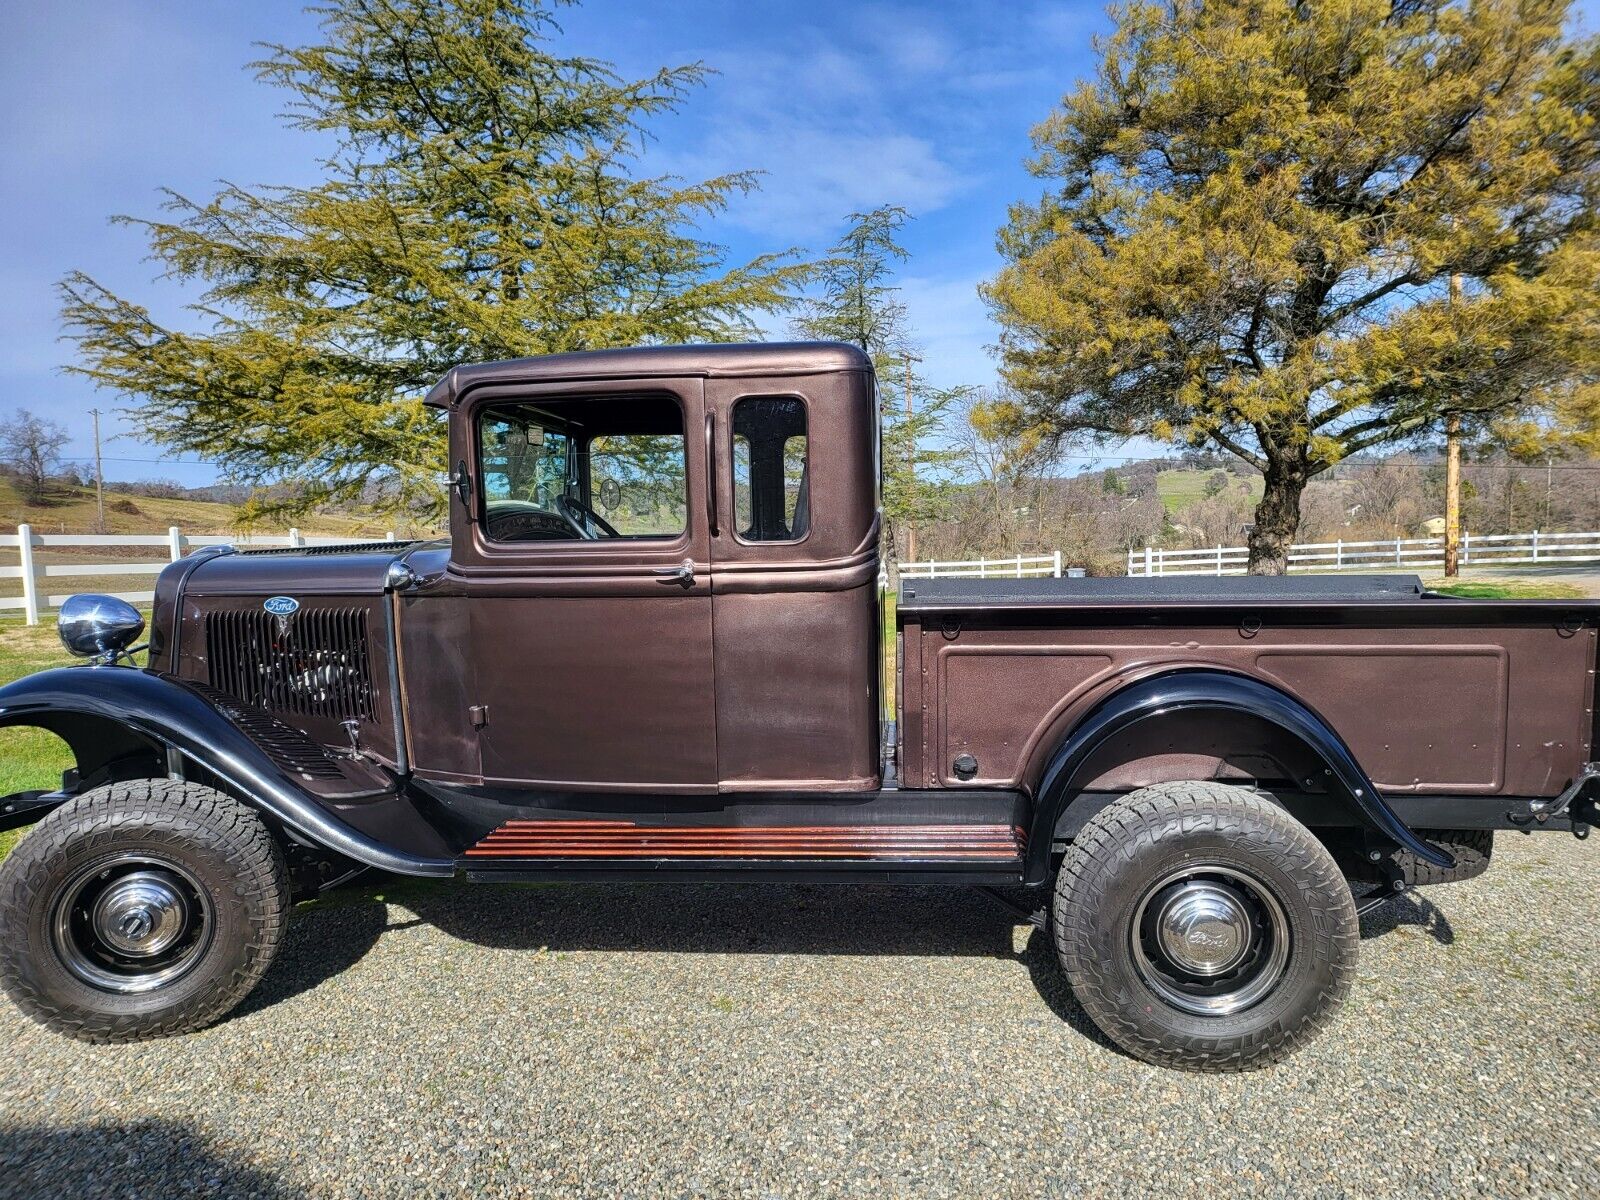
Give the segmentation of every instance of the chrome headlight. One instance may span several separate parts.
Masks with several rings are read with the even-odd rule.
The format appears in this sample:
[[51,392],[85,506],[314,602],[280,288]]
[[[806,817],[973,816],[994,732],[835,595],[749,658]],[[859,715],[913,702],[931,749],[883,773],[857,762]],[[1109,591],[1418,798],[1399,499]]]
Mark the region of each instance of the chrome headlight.
[[77,594],[68,598],[61,607],[58,618],[58,633],[65,648],[73,655],[87,658],[119,654],[133,644],[144,630],[144,619],[130,603],[110,596],[97,594]]

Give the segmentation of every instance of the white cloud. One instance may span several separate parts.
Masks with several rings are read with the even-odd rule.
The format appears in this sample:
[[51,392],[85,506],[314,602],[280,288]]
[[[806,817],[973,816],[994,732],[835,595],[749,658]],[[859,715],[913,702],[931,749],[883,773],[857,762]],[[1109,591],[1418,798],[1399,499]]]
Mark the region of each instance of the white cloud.
[[674,166],[683,174],[707,175],[760,163],[766,167],[759,191],[733,202],[727,218],[743,227],[785,240],[814,241],[835,231],[846,213],[899,203],[914,212],[927,212],[946,204],[961,182],[926,139],[888,132],[845,132],[809,126],[799,121],[770,120],[756,124],[725,128],[714,134],[714,148]]
[[863,44],[891,70],[910,75],[923,75],[944,69],[955,57],[956,45],[944,28],[932,20],[926,8],[876,6],[864,9],[857,16],[856,22]]

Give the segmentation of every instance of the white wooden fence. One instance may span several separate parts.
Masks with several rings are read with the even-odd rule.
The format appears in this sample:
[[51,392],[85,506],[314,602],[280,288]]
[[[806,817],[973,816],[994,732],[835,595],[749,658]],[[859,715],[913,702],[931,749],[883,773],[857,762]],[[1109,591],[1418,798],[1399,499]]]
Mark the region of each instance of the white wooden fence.
[[1061,577],[1063,572],[1061,551],[1052,554],[1028,556],[1020,555],[990,559],[944,561],[902,562],[899,567],[900,578],[996,578]]
[[[49,579],[69,577],[152,576],[193,549],[217,544],[253,547],[335,545],[380,539],[348,537],[308,537],[291,528],[287,535],[188,535],[177,527],[170,527],[165,534],[137,535],[101,535],[39,534],[23,523],[13,535],[0,535],[0,550],[13,547],[19,555],[18,565],[0,565],[0,579],[22,579],[22,597],[0,597],[0,611],[22,609],[29,625],[39,624],[42,609],[59,607],[69,594],[46,593],[45,584]],[[161,547],[167,556],[160,562],[122,560],[95,564],[40,562],[35,551],[42,548],[92,548],[97,547]],[[151,602],[154,596],[153,590],[108,593],[136,604]],[[391,530],[381,540],[396,541],[396,534]]]
[[[1292,545],[1288,560],[1290,572],[1366,571],[1444,569],[1443,538],[1402,538],[1384,541],[1306,543]],[[1554,533],[1537,532],[1497,535],[1462,534],[1460,566],[1491,567],[1536,564],[1543,566],[1600,561],[1600,532]],[[1127,570],[1129,576],[1154,576],[1192,574],[1219,575],[1245,574],[1248,555],[1247,547],[1218,547],[1172,551],[1149,547],[1129,552]]]

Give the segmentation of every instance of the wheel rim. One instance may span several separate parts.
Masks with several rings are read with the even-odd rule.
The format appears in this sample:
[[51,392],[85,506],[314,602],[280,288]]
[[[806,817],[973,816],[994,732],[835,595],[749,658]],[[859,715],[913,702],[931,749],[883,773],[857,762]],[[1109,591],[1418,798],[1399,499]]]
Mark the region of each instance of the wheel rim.
[[95,989],[118,994],[140,994],[167,985],[188,972],[203,957],[213,926],[211,903],[195,877],[181,865],[158,857],[128,853],[101,859],[80,869],[60,892],[49,924],[54,949],[63,966],[77,978]]
[[1268,996],[1284,976],[1290,953],[1290,931],[1283,909],[1266,884],[1245,872],[1218,864],[1189,864],[1164,876],[1145,892],[1132,918],[1131,937],[1133,961],[1144,983],[1168,1005],[1195,1016],[1226,1016],[1248,1009]]

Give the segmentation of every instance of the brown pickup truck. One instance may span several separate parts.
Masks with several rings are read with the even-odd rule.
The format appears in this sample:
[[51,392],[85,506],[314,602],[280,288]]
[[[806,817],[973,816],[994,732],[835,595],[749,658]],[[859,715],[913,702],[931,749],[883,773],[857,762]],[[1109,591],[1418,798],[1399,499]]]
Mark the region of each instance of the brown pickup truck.
[[1352,982],[1360,911],[1413,884],[1466,879],[1487,867],[1495,829],[1589,832],[1598,607],[1579,601],[1475,602],[1430,595],[1412,578],[907,581],[899,597],[895,687],[883,679],[876,400],[870,362],[849,346],[801,344],[658,348],[573,354],[455,369],[426,398],[449,424],[450,540],[277,551],[201,551],[173,564],[159,580],[147,648],[139,614],[109,597],[75,597],[61,612],[62,639],[93,666],[45,671],[0,689],[0,725],[38,725],[65,738],[77,759],[59,791],[0,799],[0,825],[37,824],[0,867],[0,982],[24,1012],[87,1041],[118,1041],[195,1030],[233,1007],[271,965],[291,902],[369,869],[462,880],[793,880],[969,886],[1051,930],[1067,977],[1093,1020],[1133,1055],[1188,1069],[1235,1070],[1279,1059],[1324,1025]]

